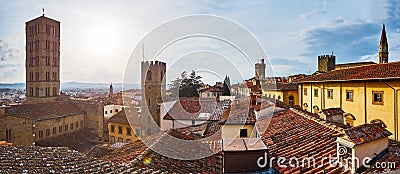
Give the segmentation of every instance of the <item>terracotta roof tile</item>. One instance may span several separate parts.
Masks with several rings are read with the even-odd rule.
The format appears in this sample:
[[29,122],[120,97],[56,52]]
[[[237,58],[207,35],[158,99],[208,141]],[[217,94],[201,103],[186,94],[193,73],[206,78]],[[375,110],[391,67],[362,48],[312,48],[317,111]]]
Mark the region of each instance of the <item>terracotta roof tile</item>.
[[73,115],[82,114],[85,112],[84,111],[70,101],[58,101],[56,102],[50,102],[44,103],[30,104],[18,105],[11,107],[6,108],[6,115],[16,116],[21,117],[34,119],[37,121],[55,118],[63,117]]
[[345,132],[351,141],[358,145],[361,144],[389,136],[393,134],[389,132],[389,131],[384,128],[383,128],[376,124],[365,124],[358,126],[347,129],[345,129]]
[[325,73],[314,74],[314,75],[301,79],[296,82],[300,83],[312,82],[335,81],[342,81],[361,80],[384,79],[390,79],[394,78],[396,79],[400,78],[400,62],[390,62],[392,63],[377,64],[366,66],[357,67],[346,69],[339,70],[335,70]]

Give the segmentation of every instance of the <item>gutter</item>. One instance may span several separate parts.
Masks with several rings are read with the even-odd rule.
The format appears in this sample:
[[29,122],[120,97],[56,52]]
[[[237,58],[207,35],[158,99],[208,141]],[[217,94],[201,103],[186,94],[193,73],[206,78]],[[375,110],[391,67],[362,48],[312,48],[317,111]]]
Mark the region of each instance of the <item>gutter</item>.
[[380,80],[382,82],[386,85],[392,89],[393,89],[394,93],[394,132],[395,130],[394,134],[396,142],[398,139],[398,120],[397,115],[398,112],[397,101],[398,103],[397,98],[397,93],[399,90],[399,89],[397,90],[393,87],[384,81]]

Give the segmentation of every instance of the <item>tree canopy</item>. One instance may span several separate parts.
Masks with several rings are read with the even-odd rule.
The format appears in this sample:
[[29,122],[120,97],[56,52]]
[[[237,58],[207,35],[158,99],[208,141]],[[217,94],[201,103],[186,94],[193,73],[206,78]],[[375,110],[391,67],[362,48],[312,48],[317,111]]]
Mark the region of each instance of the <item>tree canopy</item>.
[[169,90],[170,90],[173,97],[199,97],[198,90],[200,86],[201,80],[202,77],[197,75],[196,74],[194,70],[193,69],[190,74],[189,74],[185,71],[181,73],[181,77],[174,80],[169,84]]
[[227,75],[224,80],[222,92],[222,96],[230,96],[231,94],[231,89],[230,91],[231,86],[230,83],[230,79]]

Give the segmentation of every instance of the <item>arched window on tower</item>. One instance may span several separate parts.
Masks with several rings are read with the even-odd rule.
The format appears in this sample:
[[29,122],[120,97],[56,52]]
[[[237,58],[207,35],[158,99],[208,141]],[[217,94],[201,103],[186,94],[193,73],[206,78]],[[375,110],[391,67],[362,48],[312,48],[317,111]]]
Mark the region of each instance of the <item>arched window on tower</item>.
[[147,72],[146,80],[152,80],[152,73],[149,69]]

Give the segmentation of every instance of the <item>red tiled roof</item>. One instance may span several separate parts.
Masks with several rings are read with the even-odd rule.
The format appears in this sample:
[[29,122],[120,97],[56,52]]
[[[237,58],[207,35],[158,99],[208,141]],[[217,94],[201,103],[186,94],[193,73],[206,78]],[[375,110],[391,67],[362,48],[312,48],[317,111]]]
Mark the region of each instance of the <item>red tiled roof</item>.
[[297,84],[293,83],[284,83],[280,82],[272,83],[266,82],[268,83],[262,83],[261,88],[264,90],[272,90],[289,91],[297,91],[298,89],[298,88]]
[[115,123],[125,124],[129,124],[129,121],[128,120],[125,112],[126,112],[124,108],[121,108],[123,109],[116,114],[109,118],[108,120],[109,124],[110,122]]
[[[181,101],[175,103],[174,105],[168,112],[164,117],[164,119],[173,120],[173,119],[178,120],[220,120],[219,117],[222,116],[227,108],[225,107],[224,109],[224,103],[222,102],[218,102],[210,100],[198,100],[189,99],[185,100],[179,100]],[[208,118],[203,117],[199,117],[199,114],[203,114],[202,113],[206,114],[210,114]],[[206,116],[208,115],[203,115]]]
[[334,115],[336,115],[346,113],[340,108],[330,108],[328,109],[322,109],[322,110],[321,112],[327,116]]
[[[290,110],[286,110],[277,114],[276,114],[271,118],[264,119],[257,122],[257,127],[262,130],[267,130],[261,135],[264,142],[269,148],[269,153],[275,157],[284,157],[287,159],[284,163],[288,168],[284,168],[277,165],[276,160],[273,164],[273,167],[282,173],[320,173],[323,171],[334,173],[339,173],[343,172],[341,168],[337,167],[329,167],[329,160],[321,160],[322,158],[336,157],[336,149],[335,136],[338,132],[313,120],[309,119]],[[288,161],[291,157],[295,157],[300,160],[306,158],[313,157],[317,163],[315,168],[312,166],[302,166],[290,167]],[[263,126],[267,126],[267,128],[261,127]]]
[[321,73],[312,75],[308,77],[298,80],[297,83],[315,82],[342,81],[362,80],[385,79],[396,79],[400,78],[400,62],[393,62],[389,63],[379,64],[357,67],[346,69],[339,70],[335,70],[325,73]]
[[390,136],[391,135],[393,134],[384,128],[381,127],[376,124],[364,124],[362,125],[350,128],[345,130],[346,135],[348,136],[351,141],[358,145],[361,144],[375,140]]
[[85,112],[82,110],[76,105],[69,101],[57,101],[55,102],[50,102],[42,103],[30,104],[18,105],[10,107],[7,107],[5,111],[6,115],[15,116],[34,119],[38,121],[43,120],[62,117],[73,115],[82,114]]
[[212,87],[201,89],[200,88],[199,92],[222,92],[222,88],[220,87],[212,86]]

